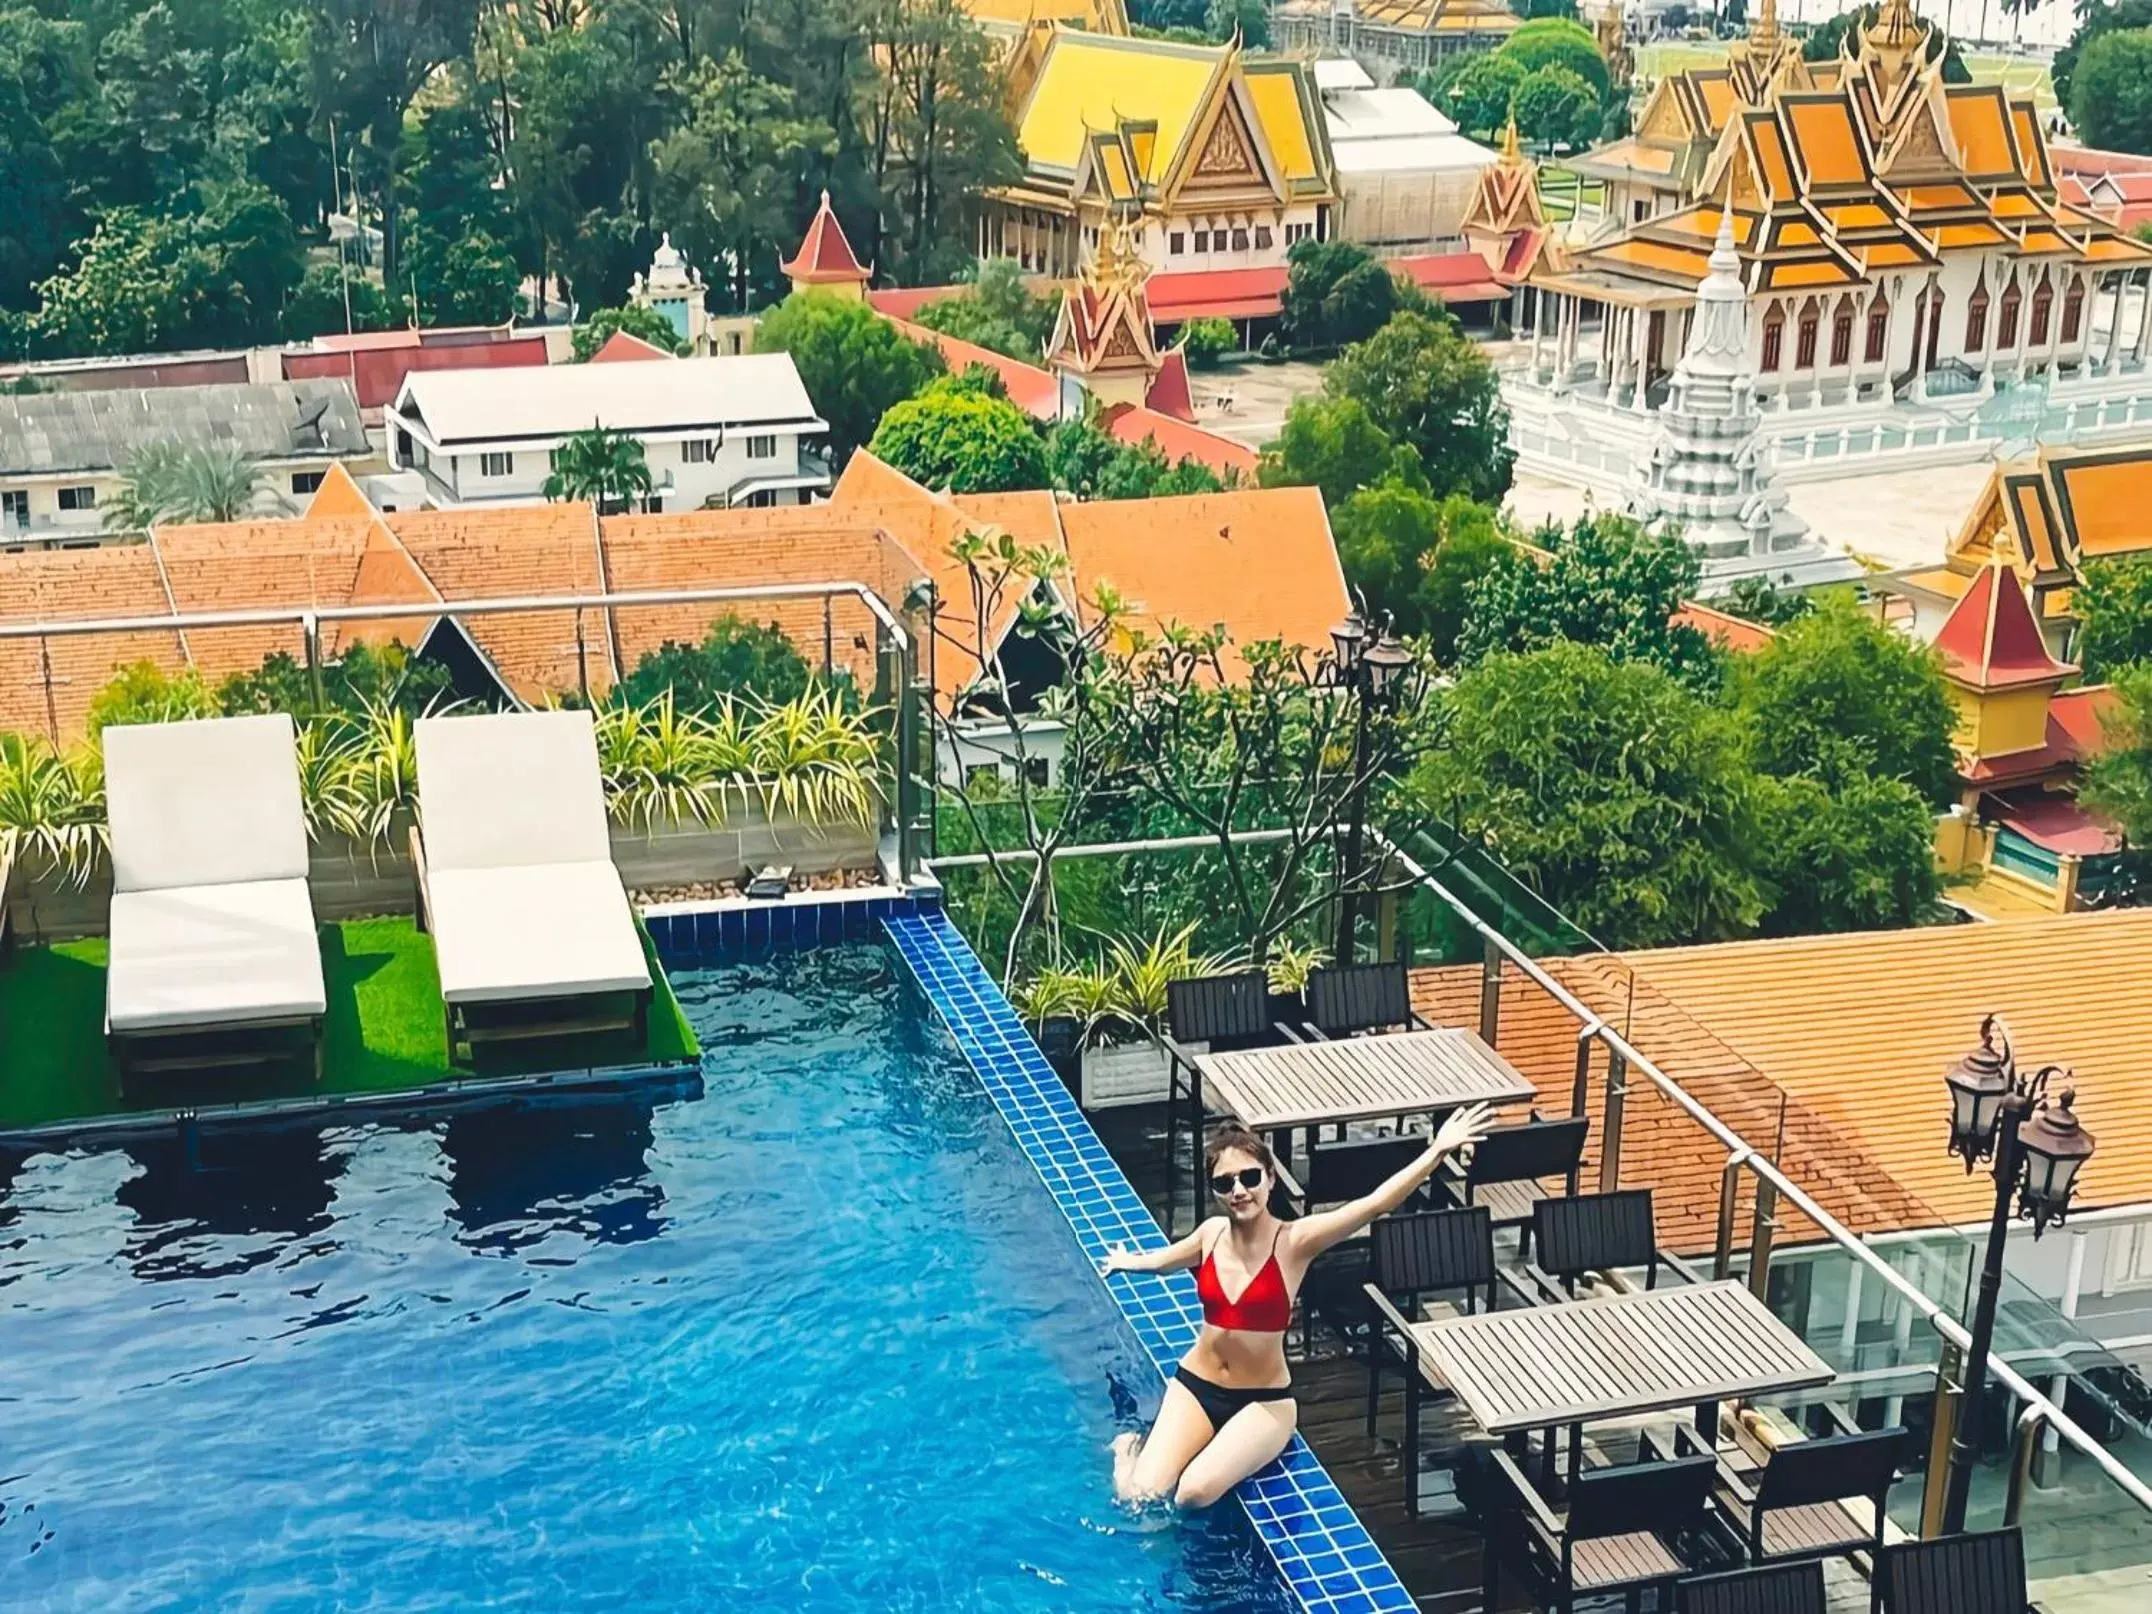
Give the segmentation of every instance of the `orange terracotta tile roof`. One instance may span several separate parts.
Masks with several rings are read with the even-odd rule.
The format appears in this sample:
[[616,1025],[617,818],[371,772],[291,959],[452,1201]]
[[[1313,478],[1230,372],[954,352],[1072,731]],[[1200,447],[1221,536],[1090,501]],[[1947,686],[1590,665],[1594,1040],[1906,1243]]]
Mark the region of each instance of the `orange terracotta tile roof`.
[[[381,518],[447,601],[536,595],[604,592],[595,514],[587,503],[560,503],[544,505],[391,512]],[[533,703],[586,688],[595,696],[614,683],[615,649],[604,612],[585,613],[578,632],[577,612],[565,609],[507,613],[466,619],[464,629],[518,699]]]
[[1721,611],[1697,601],[1688,601],[1671,618],[1672,623],[1694,627],[1724,649],[1740,654],[1762,649],[1775,638],[1774,630],[1765,625]]
[[1058,419],[1060,407],[1060,383],[1050,370],[894,317],[890,321],[911,341],[939,349],[951,375],[957,375],[975,366],[984,366],[1000,376],[1010,402],[1036,420]]
[[1119,441],[1132,444],[1152,442],[1171,464],[1192,458],[1221,475],[1237,471],[1243,481],[1252,481],[1259,463],[1258,452],[1234,440],[1147,407],[1120,405],[1105,412],[1103,422],[1107,433]]
[[671,358],[675,356],[626,330],[616,329],[591,356],[588,363],[637,362]]
[[1950,1223],[1986,1218],[1994,1190],[1984,1175],[1969,1175],[1943,1148],[1948,1111],[1942,1072],[1975,1043],[1981,1014],[1999,1011],[2011,1028],[2021,1062],[2074,1067],[2082,1117],[2101,1145],[2080,1181],[2086,1208],[2152,1201],[2152,1087],[2143,1080],[2143,1050],[2152,1040],[2152,909],[2028,918],[2008,925],[1970,925],[1726,944],[1628,955],[1639,978],[1746,1058],[1759,1073],[1849,1137],[1913,1197]]
[[871,278],[870,272],[860,265],[832,208],[828,192],[823,190],[817,210],[797,253],[780,266],[788,278],[808,284],[864,283]]
[[374,508],[341,462],[332,462],[306,505],[304,515],[309,518],[332,516],[373,516]]
[[1131,616],[1151,634],[1170,621],[1201,629],[1222,623],[1237,645],[1273,638],[1315,650],[1328,645],[1330,628],[1350,611],[1348,596],[1320,494],[1311,488],[1279,488],[1135,501],[1097,501],[1062,505],[1059,514],[1074,576],[1086,602],[1103,582],[1119,592]]
[[[70,744],[81,737],[89,703],[121,667],[147,660],[172,675],[186,667],[186,655],[176,632],[0,639],[0,731],[40,736],[53,743]],[[0,618],[40,622],[165,615],[171,610],[153,551],[144,543],[75,551],[34,551],[0,555]]]

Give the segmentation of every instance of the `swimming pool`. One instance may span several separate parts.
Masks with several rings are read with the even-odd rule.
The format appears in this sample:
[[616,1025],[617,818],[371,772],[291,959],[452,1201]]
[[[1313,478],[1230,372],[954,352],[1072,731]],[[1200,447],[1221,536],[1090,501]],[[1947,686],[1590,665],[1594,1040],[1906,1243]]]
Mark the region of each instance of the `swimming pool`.
[[1282,1614],[1289,1602],[1238,1507],[1167,1530],[1134,1528],[1109,1499],[1104,1448],[1123,1418],[1155,1407],[1159,1381],[969,1068],[927,1023],[884,947],[855,944],[673,978],[705,1047],[703,1092],[477,1110],[442,1121],[212,1136],[191,1169],[173,1142],[0,1163],[0,1606],[62,1610],[541,1609],[922,1611],[1139,1609]]

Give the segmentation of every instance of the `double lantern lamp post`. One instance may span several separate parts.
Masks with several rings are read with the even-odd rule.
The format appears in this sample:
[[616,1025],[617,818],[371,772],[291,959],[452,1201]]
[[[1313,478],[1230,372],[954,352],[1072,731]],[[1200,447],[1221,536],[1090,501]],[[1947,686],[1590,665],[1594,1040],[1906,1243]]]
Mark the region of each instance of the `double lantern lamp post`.
[[1945,1535],[1963,1532],[1972,1472],[1977,1460],[1981,1409],[2002,1284],[2007,1233],[2013,1211],[2032,1220],[2035,1240],[2066,1216],[2080,1170],[2095,1150],[2095,1140],[2077,1120],[2072,1073],[2051,1064],[2026,1077],[2018,1072],[2007,1033],[1992,1013],[1981,1022],[1980,1044],[1945,1074],[1952,1105],[1950,1148],[1971,1170],[1989,1159],[1996,1188],[1985,1259],[1964,1370],[1961,1403],[1950,1449],[1942,1525]]
[[1376,706],[1389,707],[1413,661],[1412,653],[1390,633],[1387,615],[1378,634],[1371,637],[1369,622],[1358,609],[1332,629],[1331,683],[1354,692],[1357,708],[1354,753],[1353,787],[1346,845],[1340,867],[1340,901],[1334,956],[1340,966],[1354,961],[1368,800],[1372,711]]

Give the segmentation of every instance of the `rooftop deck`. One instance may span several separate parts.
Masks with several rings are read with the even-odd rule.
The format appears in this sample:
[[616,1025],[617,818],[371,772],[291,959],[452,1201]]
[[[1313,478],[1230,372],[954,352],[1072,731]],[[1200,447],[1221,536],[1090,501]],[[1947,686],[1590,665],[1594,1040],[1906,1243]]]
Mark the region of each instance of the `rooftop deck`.
[[99,938],[15,948],[0,956],[0,1138],[37,1128],[122,1122],[131,1115],[152,1116],[174,1108],[248,1104],[289,1105],[383,1098],[453,1083],[571,1071],[673,1066],[695,1060],[700,1050],[644,934],[656,988],[644,1041],[600,1035],[486,1046],[476,1067],[451,1064],[432,940],[405,917],[348,920],[319,927],[328,1010],[323,1024],[323,1074],[318,1087],[299,1070],[268,1068],[243,1074],[224,1071],[145,1083],[122,1098],[113,1083],[104,1035],[106,940]]

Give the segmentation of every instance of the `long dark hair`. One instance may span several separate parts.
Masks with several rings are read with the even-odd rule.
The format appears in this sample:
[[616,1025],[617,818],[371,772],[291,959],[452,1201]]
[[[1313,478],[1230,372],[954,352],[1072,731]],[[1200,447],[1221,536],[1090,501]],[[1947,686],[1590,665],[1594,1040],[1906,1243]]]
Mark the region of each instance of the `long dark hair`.
[[1227,1121],[1214,1128],[1205,1138],[1205,1175],[1215,1173],[1218,1160],[1225,1152],[1236,1151],[1246,1153],[1255,1159],[1267,1173],[1275,1174],[1275,1162],[1268,1144],[1255,1133],[1237,1121]]

